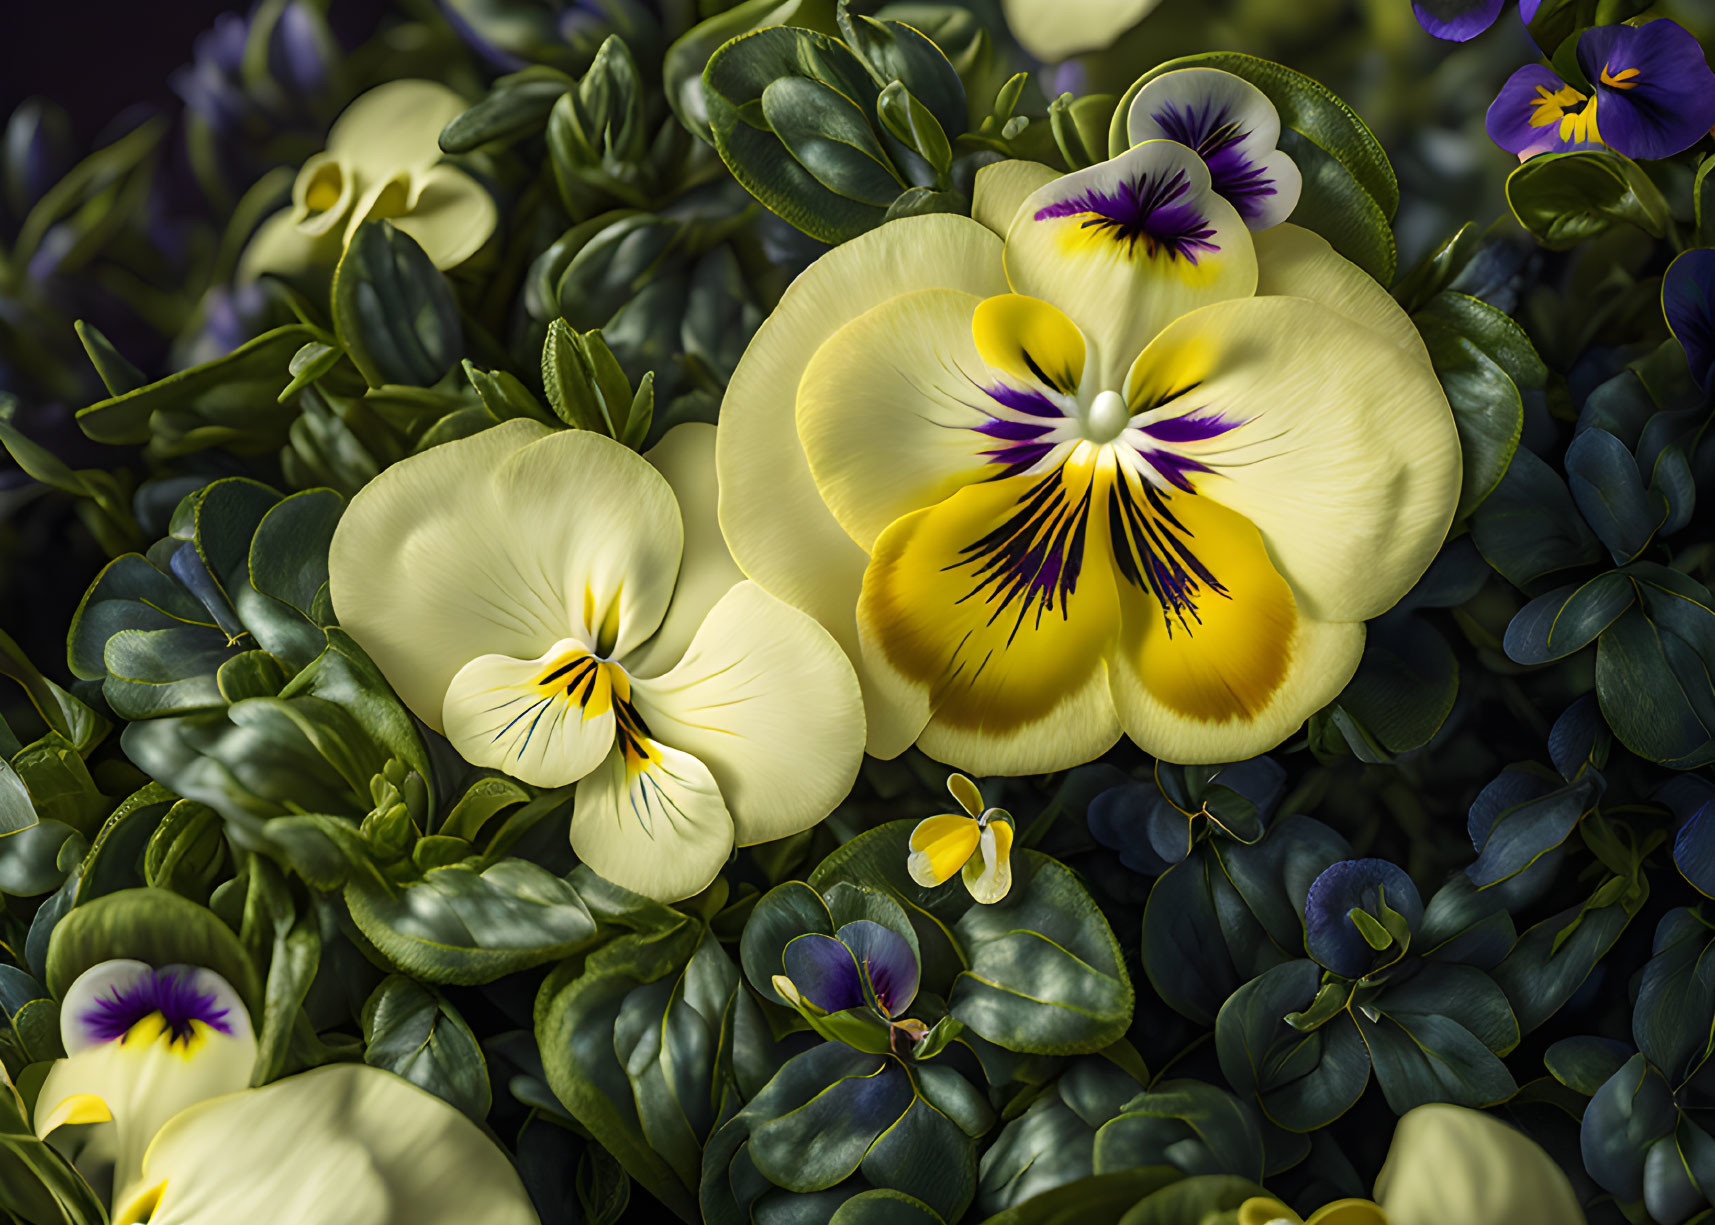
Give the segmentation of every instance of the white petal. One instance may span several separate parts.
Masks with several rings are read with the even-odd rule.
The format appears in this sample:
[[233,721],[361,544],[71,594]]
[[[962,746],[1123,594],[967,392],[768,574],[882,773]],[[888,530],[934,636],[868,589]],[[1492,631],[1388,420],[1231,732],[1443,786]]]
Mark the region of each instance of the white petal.
[[716,474],[716,427],[706,423],[686,423],[672,428],[644,457],[664,475],[676,498],[684,526],[684,551],[677,582],[666,616],[656,634],[623,661],[629,673],[644,676],[658,675],[678,662],[715,603],[745,577],[732,558],[719,528]]
[[247,1011],[229,983],[211,971],[188,967],[162,968],[206,1002],[208,1014],[230,1033],[196,1020],[186,1037],[177,1038],[158,1013],[143,1015],[122,1037],[101,1040],[93,1030],[104,1004],[158,972],[142,962],[125,960],[103,963],[88,970],[71,985],[62,1004],[61,1027],[70,1056],[53,1062],[35,1099],[35,1133],[44,1137],[65,1124],[93,1123],[105,1133],[85,1154],[111,1159],[116,1201],[135,1188],[146,1149],[162,1126],[179,1111],[204,1100],[240,1089],[249,1083],[257,1050]]
[[719,785],[740,846],[783,837],[817,824],[847,795],[861,761],[864,741],[863,704],[855,674],[835,640],[810,617],[748,582],[733,587],[712,610],[677,667],[657,679],[633,681],[634,702],[654,738],[699,758]]
[[1528,1136],[1476,1110],[1445,1104],[1418,1106],[1400,1119],[1374,1192],[1390,1223],[1401,1225],[1438,1225],[1454,1221],[1469,1225],[1580,1225],[1585,1219],[1570,1181],[1554,1160]]
[[1233,206],[1212,191],[1208,168],[1195,152],[1173,141],[1157,140],[1138,145],[1117,158],[1055,179],[1032,194],[1018,211],[1005,241],[1005,269],[1015,292],[1043,299],[1065,311],[1092,345],[1096,360],[1086,368],[1086,384],[1114,391],[1133,359],[1164,326],[1199,306],[1254,294],[1257,271],[1251,236]]
[[143,1184],[116,1216],[115,1225],[146,1219],[150,1225],[221,1225],[264,1221],[274,1225],[534,1225],[538,1218],[507,1156],[474,1124],[453,1107],[391,1073],[359,1064],[320,1067],[258,1089],[211,1100],[177,1115],[162,1131],[145,1159]]
[[1008,25],[1019,42],[1033,57],[1047,63],[1059,62],[1079,53],[1105,49],[1153,10],[1161,0],[1002,0],[1002,8]]
[[617,666],[595,658],[582,643],[566,638],[532,661],[497,655],[483,655],[465,665],[450,682],[443,708],[444,733],[463,758],[474,765],[498,769],[537,787],[561,787],[583,778],[604,760],[615,741],[614,683],[625,681]]
[[577,785],[570,836],[574,852],[600,876],[631,891],[662,901],[675,901],[701,892],[726,864],[734,844],[733,822],[710,770],[690,754],[652,740],[644,742],[644,755],[628,754],[617,745],[602,765]]
[[1289,156],[1277,149],[1280,130],[1278,111],[1262,91],[1239,76],[1212,68],[1188,68],[1162,74],[1139,90],[1128,113],[1128,136],[1133,145],[1152,139],[1171,139],[1195,148],[1211,168],[1215,189],[1230,201],[1252,230],[1265,230],[1286,220],[1298,203],[1302,182],[1299,169]]
[[443,157],[438,142],[441,129],[470,105],[459,94],[437,82],[420,79],[400,79],[373,88],[352,102],[330,129],[326,151],[348,170],[362,176],[360,188],[392,179],[397,173],[425,170]]
[[972,216],[1004,239],[1019,209],[1027,198],[1046,185],[1061,176],[1061,172],[1037,162],[1013,159],[990,164],[979,169],[974,181]]
[[855,612],[867,558],[825,507],[817,491],[795,427],[796,396],[801,377],[818,347],[846,323],[890,298],[923,289],[947,289],[988,296],[1007,292],[999,238],[970,218],[938,215],[893,220],[825,254],[793,283],[753,339],[727,388],[717,440],[721,526],[739,567],[768,591],[810,614],[832,634],[860,670],[864,685],[871,751],[889,758],[911,745],[928,713],[925,705],[892,706],[863,677]]
[[464,171],[451,165],[437,165],[411,175],[402,199],[384,185],[361,201],[352,215],[347,234],[347,242],[364,220],[383,217],[417,241],[438,269],[453,268],[475,254],[494,232],[498,218],[497,206],[486,188]]
[[1311,299],[1334,310],[1353,322],[1381,334],[1390,343],[1428,366],[1430,358],[1420,334],[1403,308],[1373,277],[1334,251],[1328,241],[1308,229],[1288,223],[1252,235],[1258,262],[1257,296],[1290,296]]
[[405,459],[387,469],[355,496],[335,532],[329,562],[331,595],[341,623],[372,657],[409,707],[430,726],[441,729],[443,701],[454,674],[484,654],[533,660],[567,637],[590,645],[603,657],[620,657],[652,634],[664,615],[679,563],[683,527],[667,481],[639,455],[614,441],[587,431],[556,431],[517,419]]

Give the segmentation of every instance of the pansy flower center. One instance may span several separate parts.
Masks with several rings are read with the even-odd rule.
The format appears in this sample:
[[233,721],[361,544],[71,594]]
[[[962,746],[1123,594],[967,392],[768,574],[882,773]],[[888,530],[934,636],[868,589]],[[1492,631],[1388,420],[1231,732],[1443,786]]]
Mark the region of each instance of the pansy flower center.
[[497,741],[529,716],[532,724],[524,730],[526,742],[550,706],[557,701],[577,706],[585,722],[611,712],[614,718],[616,743],[623,754],[628,771],[637,774],[661,758],[648,726],[632,702],[630,676],[619,663],[601,658],[580,647],[573,647],[547,664],[533,686],[535,699],[520,698],[530,704],[494,736]]
[[1559,140],[1583,143],[1593,143],[1601,141],[1597,124],[1597,99],[1589,97],[1570,85],[1563,85],[1560,89],[1551,91],[1546,86],[1538,86],[1530,120],[1531,127],[1558,126]]
[[1182,168],[1167,168],[1157,172],[1145,170],[1122,179],[1109,188],[1092,187],[1072,197],[1049,204],[1034,213],[1036,221],[1074,217],[1080,224],[1067,232],[1068,244],[1076,248],[1088,244],[1113,244],[1127,259],[1163,260],[1197,266],[1200,256],[1218,252],[1215,227],[1196,203],[1190,179]]
[[230,1036],[233,1032],[228,1010],[215,993],[197,989],[189,972],[171,967],[141,975],[131,983],[113,986],[98,996],[81,1017],[87,1033],[98,1041],[151,1042],[165,1036],[168,1044],[192,1048],[211,1030]]

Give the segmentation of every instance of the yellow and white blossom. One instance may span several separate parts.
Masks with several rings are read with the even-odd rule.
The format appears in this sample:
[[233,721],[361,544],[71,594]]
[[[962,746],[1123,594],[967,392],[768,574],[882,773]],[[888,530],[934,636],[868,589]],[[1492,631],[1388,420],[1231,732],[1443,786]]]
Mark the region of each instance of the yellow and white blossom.
[[211,970],[119,960],[97,964],[74,981],[61,1004],[61,1035],[68,1054],[51,1065],[35,1102],[34,1131],[65,1151],[93,1186],[111,1186],[112,1225],[227,1225],[241,1221],[266,1221],[273,1225],[479,1225],[530,1225],[538,1218],[509,1159],[469,1120],[450,1105],[389,1072],[356,1063],[325,1066],[257,1089],[248,1089],[257,1048],[248,1014],[233,987]]
[[1585,1217],[1567,1176],[1544,1150],[1524,1134],[1479,1111],[1449,1104],[1430,1104],[1408,1111],[1397,1123],[1387,1158],[1376,1182],[1373,1200],[1345,1199],[1326,1205],[1304,1219],[1277,1199],[1257,1196],[1239,1208],[1237,1225],[1454,1225],[1584,1225]]
[[292,205],[264,221],[241,260],[241,280],[270,272],[289,274],[316,264],[333,264],[364,221],[384,218],[416,240],[439,269],[453,268],[477,252],[494,232],[499,212],[490,193],[467,172],[445,161],[437,140],[445,125],[469,104],[450,88],[429,80],[402,79],[376,87],[353,101],[331,128],[326,149],[305,162],[294,183]]
[[992,904],[1005,897],[1012,883],[1010,853],[1014,836],[1012,818],[1005,810],[985,807],[976,784],[963,774],[950,775],[947,788],[964,813],[931,816],[918,824],[910,835],[907,869],[914,882],[925,887],[938,887],[959,872],[972,897],[979,903]]
[[1056,63],[1081,53],[1104,50],[1156,8],[1161,0],[1002,0],[1003,15],[1014,36],[1028,53],[1046,63]]
[[517,420],[419,454],[389,468],[355,497],[334,534],[329,585],[340,622],[373,658],[409,707],[468,759],[545,788],[577,784],[570,838],[577,854],[604,878],[661,900],[689,897],[713,880],[734,847],[784,837],[819,822],[847,794],[861,757],[865,730],[859,686],[841,649],[814,620],[742,578],[722,543],[715,516],[714,427],[678,426],[646,458],[607,437]]
[[793,284],[753,341],[728,388],[718,443],[722,525],[737,563],[756,583],[817,617],[846,648],[863,680],[871,753],[892,757],[914,742],[938,759],[982,775],[1045,772],[1095,759],[1124,733],[1153,755],[1180,762],[1234,761],[1272,749],[1342,690],[1361,658],[1365,621],[1389,609],[1421,575],[1447,534],[1462,467],[1453,417],[1413,324],[1382,287],[1308,231],[1286,223],[1252,232],[1191,146],[1151,138],[1113,160],[1066,176],[1027,162],[999,163],[978,175],[973,219],[943,215],[894,220],[826,254]]

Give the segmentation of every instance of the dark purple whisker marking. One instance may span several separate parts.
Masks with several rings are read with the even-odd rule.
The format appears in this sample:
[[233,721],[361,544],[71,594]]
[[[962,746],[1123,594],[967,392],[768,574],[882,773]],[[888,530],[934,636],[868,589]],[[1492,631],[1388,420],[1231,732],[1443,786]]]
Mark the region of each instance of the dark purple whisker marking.
[[182,966],[147,971],[136,981],[124,987],[108,988],[80,1018],[90,1033],[100,1041],[110,1041],[122,1038],[139,1022],[159,1012],[173,1041],[188,1041],[194,1034],[194,1023],[199,1021],[228,1036],[233,1033],[232,1025],[226,1020],[229,1011],[213,992],[205,992],[192,985],[192,971]]
[[1125,179],[1110,189],[1091,189],[1035,212],[1035,220],[1083,217],[1082,228],[1093,229],[1125,247],[1127,256],[1134,257],[1140,244],[1151,258],[1159,254],[1196,265],[1201,254],[1219,252],[1219,245],[1211,241],[1217,230],[1190,199],[1190,181],[1182,169],[1157,178],[1146,172],[1138,179]]
[[1205,441],[1219,436],[1236,427],[1237,422],[1231,421],[1218,414],[1209,418],[1189,414],[1180,417],[1168,418],[1137,427],[1140,431],[1156,441],[1167,443],[1183,443]]
[[1248,221],[1261,216],[1263,199],[1277,194],[1277,188],[1266,167],[1250,160],[1240,146],[1249,133],[1208,100],[1195,110],[1169,101],[1152,116],[1168,138],[1192,148],[1202,157],[1210,171],[1213,190],[1233,204],[1236,210]]
[[1157,490],[1145,482],[1140,482],[1142,501],[1133,491],[1127,474],[1119,473],[1110,487],[1108,502],[1109,523],[1117,565],[1123,577],[1134,586],[1149,592],[1158,602],[1170,637],[1176,623],[1188,634],[1193,633],[1193,623],[1202,624],[1196,608],[1203,592],[1230,599],[1231,595],[1200,560],[1191,547],[1191,534],[1170,510]]

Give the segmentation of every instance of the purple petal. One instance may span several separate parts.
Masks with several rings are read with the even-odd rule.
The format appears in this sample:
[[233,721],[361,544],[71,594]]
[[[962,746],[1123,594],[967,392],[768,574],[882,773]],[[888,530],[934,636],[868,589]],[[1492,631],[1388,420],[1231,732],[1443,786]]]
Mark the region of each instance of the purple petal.
[[[1486,125],[1489,136],[1503,150],[1526,157],[1546,152],[1591,147],[1591,142],[1562,141],[1559,134],[1561,114],[1581,111],[1588,102],[1547,67],[1539,65],[1528,65],[1513,73],[1487,111]],[[1533,119],[1548,121],[1533,124]],[[1603,110],[1601,120],[1607,119]]]
[[186,1039],[193,1033],[193,1022],[199,1021],[224,1034],[234,1033],[225,1008],[214,993],[201,991],[193,983],[194,969],[186,966],[169,966],[143,974],[124,987],[116,986],[97,998],[80,1019],[88,1035],[96,1041],[111,1041],[123,1036],[140,1021],[156,1013],[160,1013],[173,1039]]
[[1229,111],[1214,100],[1206,100],[1202,106],[1182,106],[1169,99],[1151,115],[1167,138],[1194,149],[1204,160],[1210,172],[1213,190],[1231,203],[1248,224],[1264,215],[1267,198],[1277,194],[1277,184],[1266,166],[1253,162],[1244,151],[1243,144],[1252,133],[1228,118]]
[[1598,125],[1604,143],[1629,157],[1650,159],[1672,156],[1692,146],[1715,125],[1715,78],[1694,35],[1671,20],[1659,19],[1640,26],[1604,26],[1588,30],[1578,39],[1577,58],[1588,79],[1597,87]]
[[809,933],[795,938],[786,945],[783,956],[785,973],[802,996],[818,1007],[830,1013],[863,1006],[867,1001],[857,960],[851,950],[835,937],[820,933]]
[[838,929],[838,938],[851,952],[865,973],[883,1014],[891,1018],[901,1015],[916,996],[919,983],[919,970],[916,958],[906,940],[893,930],[870,920],[857,920]]
[[1094,188],[1036,211],[1035,220],[1084,216],[1083,227],[1098,231],[1133,252],[1140,244],[1151,257],[1159,252],[1195,265],[1200,254],[1218,252],[1219,245],[1211,241],[1217,230],[1191,199],[1191,185],[1184,171],[1176,169],[1158,179],[1146,173],[1138,179],[1124,179],[1110,189]]
[[1426,32],[1440,39],[1459,42],[1468,41],[1485,31],[1493,25],[1504,5],[1504,0],[1414,0],[1413,9],[1419,23]]
[[1522,22],[1528,26],[1535,19],[1541,0],[1521,0],[1519,7],[1519,14]]
[[1693,378],[1706,393],[1715,390],[1715,249],[1695,249],[1683,253],[1674,260],[1664,275],[1662,293],[1664,315],[1673,334],[1684,348]]
[[1157,441],[1168,443],[1180,443],[1206,441],[1233,429],[1241,423],[1227,419],[1220,415],[1206,416],[1188,414],[1180,417],[1167,418],[1139,427],[1141,431]]
[[1414,931],[1424,914],[1421,898],[1409,876],[1397,866],[1382,858],[1345,860],[1329,866],[1311,884],[1305,907],[1307,950],[1316,961],[1340,976],[1357,979],[1372,967],[1377,955],[1348,916],[1354,908],[1378,915],[1381,902],[1404,916]]

